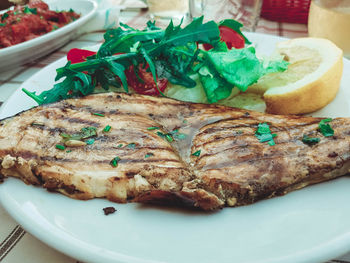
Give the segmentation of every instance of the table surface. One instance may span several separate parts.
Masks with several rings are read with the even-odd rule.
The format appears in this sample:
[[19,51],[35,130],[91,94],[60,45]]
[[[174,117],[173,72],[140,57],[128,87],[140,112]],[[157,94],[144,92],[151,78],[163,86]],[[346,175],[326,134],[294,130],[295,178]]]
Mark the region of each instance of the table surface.
[[[23,258],[26,258],[26,263],[56,262],[65,263],[79,263],[75,259],[68,257],[54,250],[24,231],[7,213],[0,205],[0,262],[12,263],[23,262]],[[0,105],[27,79],[47,65],[65,56],[70,49],[94,45],[103,42],[103,31],[98,32],[93,32],[83,35],[56,51],[34,62],[6,72],[0,72]],[[303,24],[293,24],[281,23],[260,19],[257,27],[256,32],[287,37],[290,38],[307,36],[307,26]],[[136,28],[142,28],[148,19],[146,12],[141,10],[133,10],[127,9],[121,11],[120,21]],[[336,263],[350,263],[350,253],[339,258],[328,262]],[[223,14],[222,10],[216,14],[220,13],[220,17],[230,17],[229,14]]]

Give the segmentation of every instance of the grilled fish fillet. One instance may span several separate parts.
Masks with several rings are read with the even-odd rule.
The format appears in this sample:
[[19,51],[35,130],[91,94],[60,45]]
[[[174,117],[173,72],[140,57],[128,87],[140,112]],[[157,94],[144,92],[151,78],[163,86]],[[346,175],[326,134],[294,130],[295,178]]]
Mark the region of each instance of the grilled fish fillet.
[[[198,207],[205,210],[212,210],[227,206],[236,206],[249,204],[265,198],[282,195],[308,185],[332,179],[347,174],[350,168],[350,118],[337,118],[332,120],[331,125],[335,132],[332,137],[325,137],[317,130],[321,118],[271,115],[214,105],[194,104],[170,99],[119,93],[106,93],[72,99],[37,107],[0,122],[0,181],[9,176],[18,177],[28,184],[41,185],[51,191],[56,191],[77,199],[106,198],[115,202],[151,202],[168,203]],[[85,127],[95,127],[97,131],[93,143],[76,147],[70,146],[63,150],[55,148],[57,144],[62,144],[62,134],[75,134]],[[254,136],[259,123],[268,123],[272,132],[276,134],[274,147],[260,141]],[[302,142],[303,135],[320,138],[320,143],[309,145]],[[107,132],[102,130],[108,125],[112,128]],[[112,166],[110,161],[117,157],[117,161]]]

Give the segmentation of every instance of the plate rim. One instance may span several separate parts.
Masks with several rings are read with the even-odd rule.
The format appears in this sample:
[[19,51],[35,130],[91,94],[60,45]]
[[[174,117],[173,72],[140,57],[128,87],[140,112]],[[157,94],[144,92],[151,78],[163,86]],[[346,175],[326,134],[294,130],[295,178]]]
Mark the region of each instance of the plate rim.
[[[74,21],[56,30],[37,37],[27,41],[25,41],[15,45],[0,49],[0,56],[9,56],[15,54],[19,50],[31,48],[33,46],[39,45],[53,38],[61,36],[72,30],[72,28],[77,28],[90,20],[95,14],[97,10],[98,4],[93,0],[78,0],[78,1],[87,3],[91,5],[89,12],[81,16],[81,17]],[[65,2],[69,2],[69,0],[53,0],[48,2],[48,4],[60,3]],[[5,9],[7,10],[2,10],[1,13],[6,12],[12,8]]]
[[[93,258],[91,254],[85,255],[81,252],[77,252],[81,248],[76,243],[78,240],[67,245],[63,244],[65,242],[58,243],[52,238],[41,230],[40,229],[40,224],[34,221],[30,222],[23,220],[26,214],[19,209],[19,213],[12,207],[18,207],[18,204],[13,199],[12,202],[4,202],[4,192],[0,190],[0,203],[9,214],[18,222],[22,225],[24,229],[46,244],[62,253],[87,262],[94,262],[101,259],[101,255],[94,254]],[[327,244],[326,249],[322,246],[317,249],[310,250],[307,252],[299,253],[295,253],[295,257],[283,258],[279,260],[269,261],[259,261],[259,263],[281,262],[285,263],[304,262],[316,262],[322,260],[328,260],[339,256],[349,251],[350,243],[350,229],[349,232],[330,242]],[[40,70],[30,78],[25,81],[0,107],[0,116],[7,107],[7,105],[16,94],[22,87],[26,83],[33,79],[43,71],[54,64],[59,63],[65,60],[65,57],[54,61]],[[117,262],[131,262],[154,263],[160,261],[141,260],[118,253],[119,257]],[[68,241],[63,238],[64,234],[61,230],[56,233],[57,229],[53,236],[57,238],[62,238],[62,241]],[[261,36],[270,37],[282,40],[287,38],[259,33],[253,33]],[[346,59],[346,63],[350,66],[350,61]],[[9,178],[5,180],[18,180],[13,178]],[[31,227],[33,224],[37,226],[36,228]],[[69,240],[74,240],[71,235]],[[110,258],[102,258],[103,259],[110,260]],[[51,231],[50,236],[54,234]],[[330,246],[332,250],[328,250]],[[105,261],[109,263],[113,261]]]

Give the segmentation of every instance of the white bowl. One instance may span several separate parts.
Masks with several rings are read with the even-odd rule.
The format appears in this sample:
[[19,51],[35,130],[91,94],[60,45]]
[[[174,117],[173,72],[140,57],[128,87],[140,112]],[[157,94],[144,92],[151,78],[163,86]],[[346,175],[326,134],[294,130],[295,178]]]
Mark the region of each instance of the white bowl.
[[77,36],[77,30],[91,19],[96,14],[97,4],[91,0],[77,0],[73,1],[67,0],[54,0],[47,2],[51,10],[68,10],[71,8],[77,13],[81,14],[81,17],[75,21],[61,28],[38,37],[16,45],[1,49],[0,50],[0,72],[2,72],[35,60],[50,53],[59,48]]

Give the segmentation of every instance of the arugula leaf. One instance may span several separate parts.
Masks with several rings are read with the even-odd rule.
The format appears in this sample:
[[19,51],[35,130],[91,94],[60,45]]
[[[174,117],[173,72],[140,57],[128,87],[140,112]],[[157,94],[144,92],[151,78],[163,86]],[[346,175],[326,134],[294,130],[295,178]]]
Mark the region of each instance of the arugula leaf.
[[156,23],[156,21],[148,21],[146,24],[148,30],[161,30],[161,28],[160,28],[155,25]]
[[193,67],[194,63],[198,60],[198,56],[200,51],[195,43],[188,43],[187,45],[178,47],[173,47],[168,49],[159,56],[157,58],[154,62],[156,67],[159,78],[164,78],[168,79],[171,83],[184,86],[188,88],[192,88],[196,86],[196,82],[189,76],[193,71]]
[[126,92],[128,92],[128,86],[126,76],[124,72],[125,69],[123,65],[117,63],[112,60],[106,60],[109,70],[117,76],[118,76],[122,83],[123,87]]
[[166,28],[164,36],[162,40],[152,49],[148,52],[151,56],[155,56],[161,53],[164,49],[169,48],[173,46],[181,46],[185,45],[190,42],[206,43],[210,43],[213,41],[218,41],[220,33],[217,25],[213,20],[203,24],[203,15],[202,17],[196,18],[189,24],[185,28],[181,29],[180,26],[174,27],[172,23]]
[[105,42],[101,46],[97,54],[97,57],[102,57],[109,56],[116,53],[126,53],[130,52],[130,48],[134,46],[138,42],[145,42],[160,39],[164,36],[164,30],[150,30],[148,29],[144,31],[140,31],[129,27],[125,30],[120,27],[120,28],[107,30],[108,31],[104,34]]
[[152,60],[149,56],[147,52],[144,48],[140,48],[140,53],[142,54],[149,66],[150,71],[151,71],[153,78],[154,81],[157,89],[161,95],[165,96],[159,88],[157,83],[157,79],[156,70],[155,66]]

